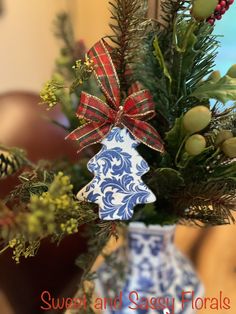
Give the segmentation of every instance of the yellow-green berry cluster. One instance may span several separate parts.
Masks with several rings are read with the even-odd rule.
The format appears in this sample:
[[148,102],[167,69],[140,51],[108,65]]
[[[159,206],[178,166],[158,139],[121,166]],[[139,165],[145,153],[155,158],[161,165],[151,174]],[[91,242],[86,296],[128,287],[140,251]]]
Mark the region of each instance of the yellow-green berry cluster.
[[32,235],[60,233],[61,231],[61,224],[64,224],[66,228],[70,228],[70,232],[77,232],[77,223],[75,228],[71,225],[76,221],[72,220],[67,221],[68,217],[70,217],[72,213],[78,210],[78,204],[75,200],[72,192],[73,186],[70,182],[69,177],[60,172],[55,177],[53,181],[49,187],[48,191],[39,196],[37,195],[33,195],[30,201],[29,208],[31,212],[27,219],[27,229],[29,234]]
[[9,247],[13,249],[13,258],[18,264],[20,261],[20,257],[23,256],[26,258],[35,256],[38,250],[40,245],[40,241],[32,241],[26,242],[25,238],[23,235],[19,235],[9,241]]
[[86,59],[83,63],[82,60],[77,60],[75,64],[72,68],[74,69],[76,78],[77,79],[77,83],[78,85],[82,85],[84,82],[84,81],[88,80],[90,76],[93,71],[94,67],[94,62],[91,60],[87,58]]
[[50,109],[54,107],[60,100],[60,97],[61,89],[64,87],[61,82],[58,82],[54,80],[51,80],[46,83],[40,93],[40,97],[44,103],[48,105],[48,109]]
[[68,235],[78,232],[78,221],[76,219],[72,218],[70,219],[65,223],[62,223],[61,226],[61,230],[65,233],[70,234]]

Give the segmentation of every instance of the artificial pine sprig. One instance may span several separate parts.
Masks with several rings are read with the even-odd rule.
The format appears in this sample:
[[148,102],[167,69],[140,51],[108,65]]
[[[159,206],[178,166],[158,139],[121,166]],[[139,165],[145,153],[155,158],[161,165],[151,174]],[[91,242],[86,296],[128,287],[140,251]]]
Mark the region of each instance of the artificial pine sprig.
[[165,27],[157,24],[157,28],[149,32],[149,36],[146,37],[142,43],[143,48],[139,53],[139,62],[136,63],[134,77],[150,90],[157,105],[156,109],[159,114],[157,127],[166,131],[172,126],[176,118],[189,109],[198,104],[196,98],[191,95],[198,85],[206,76],[210,74],[213,68],[218,46],[217,36],[212,34],[213,28],[206,23],[197,23],[192,17],[190,13],[191,1],[183,1],[179,2],[171,1],[164,1],[163,4],[165,12],[170,12],[169,17],[169,23],[165,22]]
[[231,212],[235,210],[235,203],[236,199],[235,194],[236,185],[235,181],[227,181],[223,180],[221,181],[211,182],[207,182],[196,184],[190,184],[180,193],[184,193],[180,196],[179,194],[174,195],[173,198],[176,202],[173,203],[176,211],[183,218],[179,220],[186,223],[195,224],[200,226],[207,225],[220,225],[234,223],[235,221],[234,217]]
[[58,14],[54,22],[54,33],[56,37],[63,41],[64,45],[65,43],[64,52],[71,58],[73,55],[74,50],[75,46],[75,41],[74,36],[73,29],[69,15],[67,13],[63,12],[63,13]]
[[133,58],[135,53],[140,47],[139,45],[140,41],[144,35],[145,25],[144,20],[146,16],[147,10],[147,2],[146,0],[141,3],[137,0],[116,0],[113,2],[109,2],[112,9],[111,13],[113,22],[109,24],[113,32],[113,36],[108,36],[115,45],[115,47],[112,54],[112,58],[116,66],[116,70],[118,74],[120,82],[121,87],[121,92],[127,95],[131,83],[130,80],[131,72],[130,72],[133,62]]

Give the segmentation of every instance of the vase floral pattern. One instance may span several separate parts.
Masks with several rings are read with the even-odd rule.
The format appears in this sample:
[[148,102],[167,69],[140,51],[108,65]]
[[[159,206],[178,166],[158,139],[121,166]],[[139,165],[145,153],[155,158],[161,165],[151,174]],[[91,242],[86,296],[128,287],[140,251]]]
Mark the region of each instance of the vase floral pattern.
[[136,148],[139,144],[126,128],[122,128],[114,127],[106,138],[102,142],[103,146],[99,153],[97,154],[89,161],[88,166],[89,171],[95,174],[94,179],[77,194],[78,200],[86,200],[99,205],[99,217],[103,220],[128,220],[132,218],[134,206],[138,204],[150,203],[155,202],[156,197],[141,179],[142,175],[149,171],[149,167],[147,163],[138,153]]
[[[118,308],[109,308],[104,311],[105,314],[127,314],[131,313],[136,314],[161,314],[165,313],[164,309],[169,309],[169,314],[191,314],[195,313],[190,302],[186,302],[182,309],[182,291],[189,291],[194,292],[195,297],[202,297],[204,292],[203,287],[197,276],[190,262],[179,251],[174,244],[173,239],[174,238],[175,226],[168,226],[164,227],[158,226],[146,226],[141,223],[131,223],[128,229],[128,243],[126,253],[121,249],[113,253],[114,260],[121,265],[120,269],[115,269],[114,266],[105,263],[98,269],[96,285],[98,293],[102,293],[104,297],[114,298],[122,290],[122,301]],[[152,297],[157,298],[164,298],[163,307],[153,309],[150,307],[144,309],[140,301],[146,299],[150,300]],[[135,301],[135,305],[129,298],[131,292],[135,292],[131,299]],[[124,269],[123,275],[118,272],[122,269]],[[140,306],[135,306],[140,302]],[[138,295],[139,300],[135,299]]]

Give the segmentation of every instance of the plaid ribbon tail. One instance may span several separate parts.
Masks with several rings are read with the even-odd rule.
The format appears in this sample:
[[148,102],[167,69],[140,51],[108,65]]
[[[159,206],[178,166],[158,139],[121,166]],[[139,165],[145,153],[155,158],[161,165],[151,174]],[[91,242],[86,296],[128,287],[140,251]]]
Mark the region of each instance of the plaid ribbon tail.
[[155,110],[155,105],[153,101],[152,97],[149,91],[147,90],[141,90],[130,95],[126,100],[124,104],[124,109],[125,115],[129,116],[134,119],[144,120],[147,121],[154,117],[156,115]]
[[140,91],[141,90],[143,90],[143,87],[141,83],[137,81],[136,82],[132,84],[128,91],[128,93],[129,95]]
[[124,122],[123,124],[137,140],[144,144],[152,149],[153,149],[162,153],[164,152],[164,145],[162,140],[158,132],[148,123],[144,121],[137,120],[126,116],[125,118],[124,116]]
[[88,123],[83,125],[80,127],[76,129],[67,136],[66,139],[75,140],[77,141],[78,145],[78,153],[85,148],[91,145],[93,145],[99,143],[107,136],[110,131],[112,127],[112,125],[111,124],[106,122],[102,124],[92,122],[88,122]]
[[94,65],[94,72],[101,89],[106,97],[109,103],[116,109],[118,109],[120,104],[120,85],[118,76],[113,62],[108,49],[109,46],[104,39],[98,42],[90,49],[88,53],[88,57],[93,61]]

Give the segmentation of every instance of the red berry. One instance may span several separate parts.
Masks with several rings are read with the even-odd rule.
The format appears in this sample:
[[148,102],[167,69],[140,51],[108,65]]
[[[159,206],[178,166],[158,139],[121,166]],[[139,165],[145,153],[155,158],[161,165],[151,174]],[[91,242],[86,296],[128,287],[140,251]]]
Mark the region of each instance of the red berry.
[[220,4],[221,8],[225,8],[226,6],[226,0],[225,2],[224,0],[220,2]]
[[224,15],[229,8],[234,2],[234,0],[218,0],[218,4],[215,8],[215,9],[214,13],[209,16],[207,20],[207,21],[210,25],[214,25],[216,19],[217,20],[221,20],[223,15]]
[[211,18],[208,20],[208,23],[213,26],[215,22],[215,19]]

